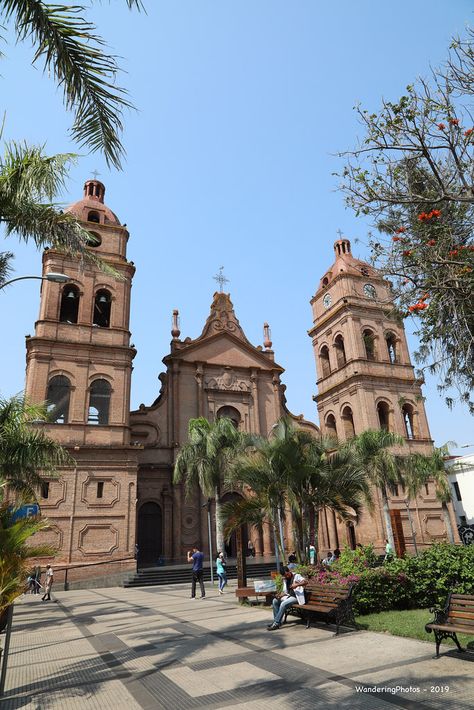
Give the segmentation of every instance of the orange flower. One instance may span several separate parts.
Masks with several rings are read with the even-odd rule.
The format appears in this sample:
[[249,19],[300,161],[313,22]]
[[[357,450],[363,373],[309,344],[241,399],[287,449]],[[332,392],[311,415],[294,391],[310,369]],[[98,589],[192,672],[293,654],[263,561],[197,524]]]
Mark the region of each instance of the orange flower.
[[436,240],[432,239],[428,241],[427,242],[426,244],[431,247],[431,246],[435,246],[436,244]]
[[402,238],[397,236],[393,236],[391,241],[398,242],[402,241]]
[[448,255],[451,256],[457,256],[458,254],[458,250],[456,249],[454,250],[452,250],[448,252]]
[[397,235],[398,234],[403,233],[406,231],[406,227],[402,227],[404,226],[400,227],[396,230]]
[[412,254],[412,250],[405,250],[402,252],[403,256],[410,256]]
[[459,119],[455,118],[449,118],[448,120],[451,125],[453,125],[457,126],[459,123]]
[[434,217],[439,218],[441,215],[441,211],[436,209],[433,209],[431,213],[430,213],[432,217]]
[[425,221],[430,218],[429,217],[427,213],[423,212],[418,215],[418,220],[423,221]]
[[421,302],[420,302],[416,304],[416,309],[419,310],[423,310],[427,308],[428,306],[428,304]]
[[445,130],[446,127],[444,123],[440,123],[438,124],[437,125],[438,129],[441,130]]
[[464,132],[464,136],[467,137],[471,136],[473,134],[474,130],[474,128],[470,128]]

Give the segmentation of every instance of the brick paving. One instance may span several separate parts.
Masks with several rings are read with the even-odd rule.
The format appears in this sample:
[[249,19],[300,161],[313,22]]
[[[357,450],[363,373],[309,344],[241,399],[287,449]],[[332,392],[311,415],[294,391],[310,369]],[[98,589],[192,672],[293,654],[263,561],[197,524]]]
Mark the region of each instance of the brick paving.
[[434,659],[434,644],[367,632],[346,632],[335,638],[333,628],[322,624],[307,631],[298,620],[291,620],[282,630],[270,633],[265,629],[271,615],[268,608],[239,606],[231,589],[222,597],[209,584],[206,599],[189,600],[189,585],[176,586],[130,589],[113,588],[55,593],[53,603],[42,603],[39,596],[25,596],[16,603],[6,691],[1,710],[23,708],[69,710],[78,708],[126,710],[213,708],[268,710],[334,708],[389,710],[396,708],[467,710],[474,707],[474,654],[460,654],[444,645],[442,659]]

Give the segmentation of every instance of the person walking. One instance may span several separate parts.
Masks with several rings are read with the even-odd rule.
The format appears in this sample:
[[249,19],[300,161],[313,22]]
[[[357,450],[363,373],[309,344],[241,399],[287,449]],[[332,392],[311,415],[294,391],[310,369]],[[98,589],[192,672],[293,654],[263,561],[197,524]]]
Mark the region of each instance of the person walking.
[[225,558],[223,552],[219,552],[218,556],[216,560],[216,570],[219,581],[219,585],[218,588],[219,594],[223,594],[224,587],[226,586],[227,582],[226,567],[226,563]]
[[385,548],[385,556],[384,561],[392,561],[393,557],[393,549],[388,539],[385,540],[386,543]]
[[52,599],[50,594],[54,579],[53,571],[49,563],[46,568],[45,585],[44,587],[45,591],[41,601],[49,601]]
[[195,599],[196,591],[196,583],[199,581],[201,593],[201,598],[205,598],[205,589],[203,579],[203,563],[204,555],[195,545],[190,552],[189,550],[187,556],[187,561],[193,563],[192,572],[192,584],[191,599]]
[[310,544],[309,549],[309,555],[310,565],[314,565],[315,564],[316,554],[316,549],[314,545],[315,544]]

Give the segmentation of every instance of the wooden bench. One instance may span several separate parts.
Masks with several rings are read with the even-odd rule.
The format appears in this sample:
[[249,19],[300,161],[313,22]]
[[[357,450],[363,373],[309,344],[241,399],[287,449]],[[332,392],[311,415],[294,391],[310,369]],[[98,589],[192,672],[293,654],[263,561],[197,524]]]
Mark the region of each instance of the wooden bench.
[[456,634],[459,633],[474,635],[474,595],[467,595],[450,593],[444,609],[434,608],[429,610],[436,615],[430,623],[426,624],[425,629],[428,633],[434,632],[436,647],[436,658],[439,658],[439,649],[441,641],[446,638],[452,638],[457,645],[459,653],[466,650],[461,647]]
[[352,608],[352,600],[353,584],[341,585],[316,583],[310,579],[305,589],[305,605],[296,604],[288,608],[284,621],[286,621],[288,614],[300,616],[305,621],[307,630],[312,620],[322,618],[327,624],[336,623],[336,636],[339,632],[339,626],[345,624],[356,626]]
[[247,597],[255,596],[258,603],[259,597],[265,597],[265,605],[271,605],[275,592],[256,592],[254,587],[243,587],[235,589],[235,594],[238,598],[243,600],[249,598]]

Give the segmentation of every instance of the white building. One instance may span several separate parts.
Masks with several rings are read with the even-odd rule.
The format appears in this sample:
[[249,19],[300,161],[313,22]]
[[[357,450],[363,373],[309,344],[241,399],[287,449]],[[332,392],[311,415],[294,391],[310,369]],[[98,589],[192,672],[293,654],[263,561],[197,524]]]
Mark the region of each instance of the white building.
[[474,454],[464,456],[454,457],[446,462],[448,479],[450,483],[452,496],[452,501],[458,523],[459,534],[464,544],[474,544]]

